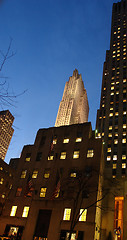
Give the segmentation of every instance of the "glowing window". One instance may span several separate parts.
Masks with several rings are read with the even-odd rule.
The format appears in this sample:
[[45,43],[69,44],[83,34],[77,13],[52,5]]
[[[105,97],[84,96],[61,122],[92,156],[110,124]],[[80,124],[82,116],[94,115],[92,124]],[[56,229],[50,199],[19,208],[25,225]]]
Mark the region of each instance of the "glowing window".
[[15,216],[16,215],[17,207],[18,206],[12,206],[10,216]]
[[107,161],[110,161],[111,160],[111,156],[107,156]]
[[114,227],[116,230],[119,226],[121,230],[122,233],[123,231],[123,205],[124,197],[115,197],[115,210],[114,223]]
[[71,172],[70,175],[70,177],[75,178],[77,175],[77,173],[75,172]]
[[117,112],[116,111],[115,116],[118,116],[120,114]]
[[124,139],[122,139],[122,143],[126,143],[126,138]]
[[0,167],[1,172],[3,169],[3,167]]
[[69,221],[71,216],[71,209],[69,208],[65,208],[64,213],[63,220],[65,220]]
[[57,139],[53,139],[53,145],[57,144]]
[[31,153],[27,153],[26,156],[25,161],[28,162],[30,161],[31,157]]
[[65,138],[63,141],[63,143],[69,143],[69,138]]
[[93,149],[89,149],[87,153],[87,158],[92,158],[94,155],[94,150]]
[[113,155],[113,160],[117,160],[117,155]]
[[16,195],[17,197],[21,196],[22,188],[17,188]]
[[114,144],[118,144],[118,139],[115,139],[114,142]]
[[123,124],[123,128],[125,129],[126,128],[126,124]]
[[122,155],[122,160],[126,160],[126,155]]
[[32,176],[32,178],[37,178],[38,174],[38,170],[34,170]]
[[127,112],[125,111],[124,110],[123,115],[126,115]]
[[50,177],[50,169],[46,169],[44,173],[44,178],[46,178],[46,179]]
[[23,170],[21,174],[20,178],[25,178],[27,173],[27,170]]
[[41,197],[45,198],[46,194],[47,188],[41,188],[40,191],[40,197]]
[[79,158],[79,151],[74,151],[73,155],[73,159],[75,159]]
[[112,133],[110,133],[109,132],[108,137],[112,137]]
[[23,210],[22,218],[23,217],[27,217],[28,216],[29,208],[28,206],[25,206]]
[[78,137],[78,139],[77,137],[75,142],[81,142],[82,141],[82,137]]
[[110,95],[114,95],[114,91],[113,93],[112,91]]
[[0,180],[0,184],[2,185],[4,183],[4,179],[2,177]]
[[126,168],[126,163],[122,163],[122,168]]
[[108,147],[107,152],[111,152],[111,148],[109,148]]
[[61,152],[60,159],[66,159],[66,152]]
[[86,221],[87,211],[87,209],[80,209],[80,214],[79,221],[84,221],[82,222]]
[[116,169],[117,168],[117,164],[113,164],[113,169]]
[[54,158],[53,154],[52,156],[51,154],[49,157],[48,155],[48,160],[53,160]]
[[110,88],[112,89],[110,90],[114,90],[114,86]]
[[110,112],[109,117],[112,117],[113,115],[113,113],[111,113]]
[[109,126],[109,130],[112,130],[112,126]]

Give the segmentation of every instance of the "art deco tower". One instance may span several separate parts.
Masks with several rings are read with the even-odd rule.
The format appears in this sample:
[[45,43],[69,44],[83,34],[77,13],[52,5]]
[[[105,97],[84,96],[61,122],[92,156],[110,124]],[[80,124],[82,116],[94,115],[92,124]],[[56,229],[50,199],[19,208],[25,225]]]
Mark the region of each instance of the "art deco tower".
[[79,74],[77,69],[75,69],[73,73],[73,76],[70,77],[68,82],[66,82],[62,100],[60,103],[58,112],[55,124],[56,127],[64,125],[68,125],[80,123],[84,123],[88,121],[88,117],[89,109],[87,95],[82,79],[81,74]]
[[0,157],[3,161],[5,158],[5,156],[6,154],[11,140],[14,130],[12,127],[13,121],[14,121],[14,117],[12,115],[9,111],[10,110],[5,110],[7,111],[0,111]]
[[[127,154],[127,57],[126,59],[127,47],[127,0],[123,0],[120,2],[113,4],[112,17],[111,33],[110,48],[106,53],[106,59],[104,63],[101,95],[100,108],[97,113],[96,132],[97,137],[102,137],[104,145],[105,165],[105,185],[107,180],[109,183],[108,188],[110,191],[110,193],[106,199],[105,205],[105,211],[103,215],[102,222],[102,227],[105,231],[106,235],[111,231],[114,237],[113,240],[117,237],[115,233],[119,227],[120,231],[120,235],[117,239],[127,239],[126,224],[127,219],[126,214],[126,204],[127,206],[126,189],[127,184],[126,180],[127,172],[126,168]],[[103,236],[102,239],[106,239]]]

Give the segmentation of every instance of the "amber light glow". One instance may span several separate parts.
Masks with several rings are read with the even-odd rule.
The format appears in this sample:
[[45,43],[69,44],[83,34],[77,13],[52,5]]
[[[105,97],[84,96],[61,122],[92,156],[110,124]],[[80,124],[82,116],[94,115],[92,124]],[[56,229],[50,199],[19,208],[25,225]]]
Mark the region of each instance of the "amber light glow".
[[115,209],[114,224],[114,229],[116,229],[120,227],[121,231],[121,235],[120,238],[117,238],[121,240],[123,239],[123,205],[124,197],[115,197]]

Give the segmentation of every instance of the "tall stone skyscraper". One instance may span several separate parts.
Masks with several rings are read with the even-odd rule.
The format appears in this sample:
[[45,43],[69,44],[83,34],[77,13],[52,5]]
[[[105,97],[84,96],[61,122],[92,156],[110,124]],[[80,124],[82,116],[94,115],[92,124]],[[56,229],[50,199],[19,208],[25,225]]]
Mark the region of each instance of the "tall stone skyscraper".
[[[127,218],[125,213],[126,211],[127,199],[126,195],[127,191],[126,187],[127,187],[126,177],[127,177],[126,163],[127,159],[127,92],[127,60],[126,56],[127,40],[127,1],[123,0],[120,2],[113,4],[112,17],[111,33],[110,48],[106,53],[106,59],[104,63],[101,95],[100,108],[97,114],[96,131],[97,137],[102,137],[104,146],[105,166],[105,185],[107,180],[108,184],[109,182],[108,189],[110,189],[110,193],[107,198],[105,210],[102,223],[102,228],[105,229],[107,235],[111,231],[114,236],[113,240],[114,239],[127,239],[127,235],[126,226]],[[116,230],[120,227],[120,234],[118,238],[116,238]],[[106,239],[103,236],[102,239]]]
[[13,121],[14,121],[14,117],[12,115],[9,111],[10,110],[5,110],[7,111],[0,111],[0,157],[3,161],[4,160],[10,143],[14,130],[12,127]]
[[66,83],[63,95],[62,100],[60,103],[58,112],[55,124],[56,127],[64,125],[68,125],[80,123],[84,123],[88,121],[88,118],[89,108],[86,90],[85,90],[83,81],[82,80],[81,74],[79,74],[77,69],[75,69],[73,73],[73,76],[70,77],[68,82],[66,82]]

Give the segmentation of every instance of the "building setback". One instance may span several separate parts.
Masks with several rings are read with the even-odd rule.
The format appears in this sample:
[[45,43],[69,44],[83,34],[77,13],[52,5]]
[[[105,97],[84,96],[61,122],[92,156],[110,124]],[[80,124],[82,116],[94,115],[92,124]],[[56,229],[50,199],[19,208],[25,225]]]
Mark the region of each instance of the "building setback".
[[76,68],[73,72],[73,76],[70,77],[68,82],[66,82],[64,91],[63,95],[62,100],[60,103],[58,112],[55,124],[56,127],[66,125],[68,125],[80,123],[84,123],[88,121],[89,108],[88,104],[87,93],[84,87],[84,84],[82,80],[81,74],[79,74],[77,69]]
[[127,204],[126,199],[126,193],[127,191],[126,186],[127,182],[126,178],[127,176],[126,165],[127,147],[126,143],[127,125],[127,63],[126,55],[127,33],[127,1],[122,0],[121,2],[115,3],[113,4],[112,15],[111,33],[110,48],[106,53],[106,59],[104,63],[102,85],[100,107],[97,114],[96,131],[96,137],[102,137],[104,145],[105,171],[105,184],[108,184],[106,179],[110,180],[110,185],[107,186],[110,188],[110,195],[104,204],[105,205],[105,209],[102,220],[102,227],[105,233],[102,239],[106,239],[106,234],[107,236],[111,230],[112,236],[120,226],[120,232],[121,234],[120,239],[126,239],[127,237],[126,224],[127,218],[125,213]]
[[0,111],[0,159],[4,160],[10,143],[14,130],[12,127],[13,121],[14,121],[14,117],[12,115],[9,111],[10,110],[6,110],[4,111]]
[[13,187],[7,202],[0,218],[0,234],[10,235],[12,232],[18,235],[18,239],[29,240],[35,239],[38,240],[42,239],[45,240],[63,240],[67,239],[68,234],[71,229],[71,239],[83,240],[87,239],[91,240],[100,239],[101,219],[101,209],[102,189],[103,163],[103,151],[101,139],[95,139],[95,134],[92,132],[91,123],[85,123],[83,124],[77,124],[68,126],[54,127],[46,129],[40,129],[37,134],[34,145],[28,145],[23,148],[16,172],[16,176],[14,180]]

